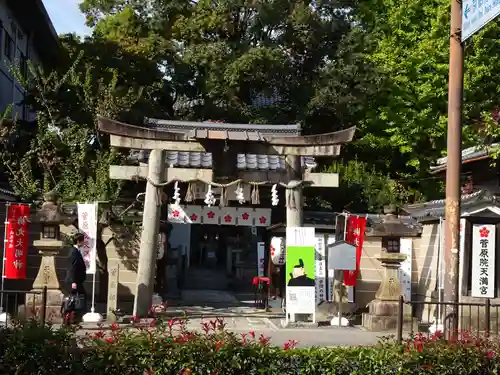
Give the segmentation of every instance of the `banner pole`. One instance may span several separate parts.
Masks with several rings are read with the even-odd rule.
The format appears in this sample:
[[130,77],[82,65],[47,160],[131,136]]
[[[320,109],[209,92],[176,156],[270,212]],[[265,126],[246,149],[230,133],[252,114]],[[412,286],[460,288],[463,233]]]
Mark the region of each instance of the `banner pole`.
[[[338,326],[342,328],[342,317],[343,313],[342,310],[343,304],[344,274],[344,270],[340,270],[342,271],[338,272],[339,278],[339,289],[340,287],[339,294],[338,316]],[[348,223],[349,213],[345,213],[345,220],[343,238],[344,242],[346,240],[346,236]]]
[[4,312],[3,311],[4,294],[5,276],[5,269],[6,255],[7,241],[8,243],[7,236],[7,225],[9,224],[8,211],[10,204],[11,203],[7,202],[5,204],[5,211],[4,232],[4,244],[2,258],[2,274],[0,298],[0,313]]
[[104,318],[100,314],[95,312],[95,288],[96,284],[97,262],[97,226],[98,216],[97,218],[98,212],[98,202],[94,202],[94,215],[96,230],[94,241],[93,250],[94,251],[91,256],[91,260],[93,263],[94,270],[93,274],[92,283],[91,311],[83,316],[83,321],[86,322],[97,323],[101,322]]

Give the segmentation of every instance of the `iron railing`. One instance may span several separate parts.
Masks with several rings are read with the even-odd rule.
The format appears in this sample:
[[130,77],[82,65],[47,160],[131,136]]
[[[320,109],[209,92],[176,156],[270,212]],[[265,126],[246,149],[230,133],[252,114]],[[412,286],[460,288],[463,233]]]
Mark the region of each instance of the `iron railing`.
[[[0,290],[1,309],[0,313],[6,313],[12,318],[37,319],[42,323],[46,323],[47,299],[47,287],[43,287],[42,291],[4,290]],[[2,321],[1,323],[6,323]]]
[[499,335],[500,331],[500,304],[492,304],[489,298],[482,302],[461,302],[457,303],[449,302],[427,301],[404,301],[403,295],[399,299],[397,331],[396,338],[397,342],[401,343],[403,339],[403,332],[408,331],[412,333],[426,333],[431,334],[431,331],[440,330],[444,337],[449,337],[450,333],[456,330],[469,332],[487,336],[492,335]]

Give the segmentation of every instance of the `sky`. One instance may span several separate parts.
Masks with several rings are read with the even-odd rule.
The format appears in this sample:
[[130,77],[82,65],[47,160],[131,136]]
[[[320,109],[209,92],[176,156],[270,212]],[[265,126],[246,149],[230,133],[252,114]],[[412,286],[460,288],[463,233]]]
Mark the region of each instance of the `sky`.
[[81,36],[88,35],[91,31],[85,24],[85,17],[79,10],[78,6],[81,0],[42,0],[50,17],[55,29],[58,34],[71,33],[75,33]]

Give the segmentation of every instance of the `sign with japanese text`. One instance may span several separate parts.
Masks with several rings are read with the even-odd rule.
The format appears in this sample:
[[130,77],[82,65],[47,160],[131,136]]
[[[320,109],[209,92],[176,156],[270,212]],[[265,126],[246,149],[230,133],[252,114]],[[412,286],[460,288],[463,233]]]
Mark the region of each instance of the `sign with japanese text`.
[[28,205],[18,204],[13,204],[8,206],[7,215],[7,219],[5,229],[6,233],[5,250],[5,260],[4,277],[7,279],[26,279],[26,269],[29,234],[28,233],[28,220],[30,209]]
[[490,224],[474,224],[472,230],[472,269],[471,296],[475,297],[494,298],[495,270],[495,226]]
[[[463,277],[465,270],[465,263],[464,259],[465,249],[465,234],[467,222],[466,219],[460,219],[460,234],[459,243],[460,247],[459,252],[459,265],[460,263],[459,278],[460,282],[459,283],[459,296],[462,296],[463,290],[463,284],[462,286]],[[443,271],[443,275],[442,279],[444,279],[444,273]],[[443,283],[443,290],[444,288],[444,281]],[[443,248],[444,250],[444,245]]]
[[344,285],[349,286],[355,286],[357,279],[359,271],[360,264],[363,245],[364,241],[364,237],[366,224],[366,218],[357,216],[349,216],[347,220],[347,228],[345,241],[352,244],[356,246],[356,261],[357,269],[354,271],[344,271]]
[[315,261],[316,299],[316,305],[326,300],[326,262],[325,239],[325,234],[316,234]]
[[316,307],[315,262],[315,252],[316,242],[315,229],[312,227],[286,227],[286,308],[287,314],[293,315],[298,314],[315,314]]
[[400,267],[398,270],[398,277],[400,282],[401,288],[405,301],[412,301],[412,262],[413,256],[412,238],[400,238],[400,253],[406,255],[406,259],[402,262]]
[[84,244],[80,250],[84,259],[87,271],[87,274],[94,274],[96,271],[96,254],[97,220],[97,203],[78,204],[78,224],[79,230],[84,236]]
[[258,275],[259,277],[263,277],[265,274],[265,243],[263,242],[259,242],[257,243],[257,247]]
[[464,41],[474,34],[495,18],[500,14],[500,0],[463,0],[462,5],[462,25],[461,40]]

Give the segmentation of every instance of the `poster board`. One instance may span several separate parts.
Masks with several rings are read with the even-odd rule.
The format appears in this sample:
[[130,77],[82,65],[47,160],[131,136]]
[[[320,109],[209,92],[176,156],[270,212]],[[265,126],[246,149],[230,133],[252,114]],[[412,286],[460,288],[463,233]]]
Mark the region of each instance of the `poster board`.
[[306,227],[287,227],[286,234],[286,300],[287,322],[289,318],[295,322],[295,314],[313,314],[313,322],[315,321],[316,301],[315,258],[315,253],[316,241],[314,228]]

